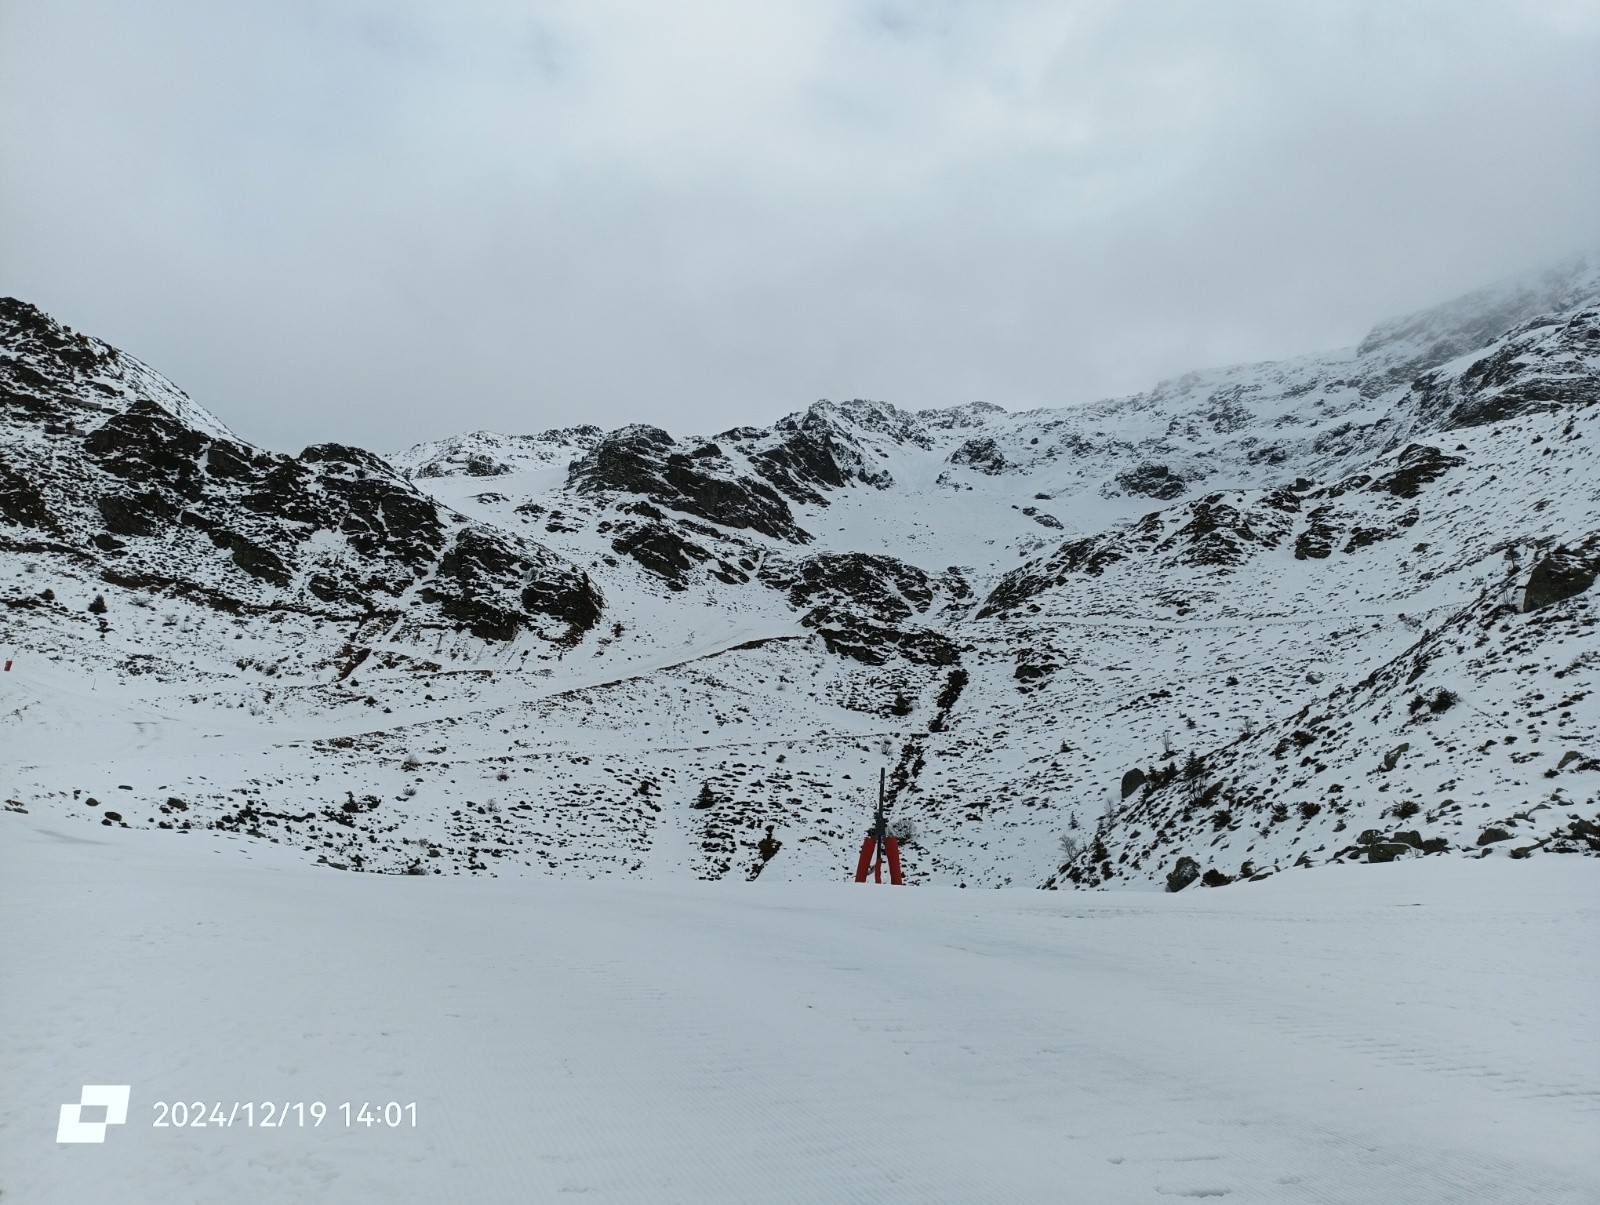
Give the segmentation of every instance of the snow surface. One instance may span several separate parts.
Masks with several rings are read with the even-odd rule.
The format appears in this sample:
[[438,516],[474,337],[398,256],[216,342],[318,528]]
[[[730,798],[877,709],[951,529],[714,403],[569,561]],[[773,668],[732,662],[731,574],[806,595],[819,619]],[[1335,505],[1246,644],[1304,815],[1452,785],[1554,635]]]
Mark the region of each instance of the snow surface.
[[[1600,879],[1593,859],[1451,860],[1326,867],[1215,892],[1074,894],[759,882],[738,884],[342,875],[304,865],[289,849],[208,832],[73,831],[40,816],[0,814],[0,1068],[0,1192],[5,1202],[347,1201],[846,1202],[1153,1202],[1199,1198],[1243,1204],[1600,1201],[1600,1051],[1592,938],[1600,913]],[[336,1110],[320,1128],[152,1128],[156,1101],[324,1101]],[[56,1145],[57,1112],[88,1082],[132,1085],[130,1118],[100,1145]],[[416,1101],[416,1128],[344,1127],[337,1105]]]

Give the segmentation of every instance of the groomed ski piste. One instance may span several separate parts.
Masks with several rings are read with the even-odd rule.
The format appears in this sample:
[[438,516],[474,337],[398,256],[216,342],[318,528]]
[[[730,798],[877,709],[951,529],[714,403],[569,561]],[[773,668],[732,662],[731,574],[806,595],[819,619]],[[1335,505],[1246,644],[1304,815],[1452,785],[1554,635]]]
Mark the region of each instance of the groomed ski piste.
[[[1107,1205],[1193,1200],[1258,1205],[1484,1202],[1586,1205],[1600,1199],[1600,1049],[1591,943],[1600,911],[1591,859],[1442,859],[1318,868],[1213,892],[1027,892],[812,884],[339,875],[265,843],[221,835],[70,831],[26,815],[0,814],[0,1067],[0,1201],[32,1203],[319,1202],[1078,1202]],[[129,1114],[97,1144],[56,1144],[57,1116],[86,1083],[129,1086]]]

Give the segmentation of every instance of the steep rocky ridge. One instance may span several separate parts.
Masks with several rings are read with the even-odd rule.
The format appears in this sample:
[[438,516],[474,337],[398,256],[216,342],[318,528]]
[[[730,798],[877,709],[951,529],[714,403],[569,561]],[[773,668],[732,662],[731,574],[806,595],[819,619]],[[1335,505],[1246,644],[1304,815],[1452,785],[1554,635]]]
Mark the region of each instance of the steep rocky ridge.
[[7,301],[8,352],[0,364],[0,419],[7,435],[0,459],[0,548],[12,555],[64,559],[86,574],[126,588],[181,595],[227,612],[293,610],[332,621],[369,620],[380,614],[414,628],[445,626],[500,640],[526,626],[557,642],[579,639],[599,618],[600,598],[583,574],[547,548],[465,520],[403,480],[387,462],[369,452],[334,444],[314,445],[295,458],[261,451],[238,441],[175,390],[108,349],[65,330],[31,308]]

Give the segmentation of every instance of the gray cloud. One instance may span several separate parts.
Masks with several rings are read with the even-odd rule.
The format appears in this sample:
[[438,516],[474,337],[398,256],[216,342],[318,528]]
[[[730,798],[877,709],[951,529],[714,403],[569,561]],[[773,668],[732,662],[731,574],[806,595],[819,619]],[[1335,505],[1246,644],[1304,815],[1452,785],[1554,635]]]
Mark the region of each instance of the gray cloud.
[[1207,364],[1281,356],[1354,342],[1372,321],[1600,241],[1600,3],[1342,3],[1334,4],[909,0],[679,0],[237,3],[220,0],[12,0],[0,10],[0,286],[152,362],[250,438],[283,448],[334,437],[385,449],[475,426],[520,432],[575,422],[652,421],[685,431],[767,420],[819,397],[875,396],[913,407],[983,399],[1014,407],[1085,402]]

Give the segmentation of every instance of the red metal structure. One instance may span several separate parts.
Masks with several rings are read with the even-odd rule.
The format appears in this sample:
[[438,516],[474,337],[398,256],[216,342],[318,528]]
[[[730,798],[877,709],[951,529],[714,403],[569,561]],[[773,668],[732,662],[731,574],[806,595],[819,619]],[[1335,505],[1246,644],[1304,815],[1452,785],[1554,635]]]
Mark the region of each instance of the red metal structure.
[[904,885],[897,839],[888,833],[885,806],[885,786],[884,771],[880,769],[880,786],[873,828],[862,843],[854,880],[859,883],[867,881],[869,872],[875,883],[881,883],[884,864],[887,860],[891,885]]

